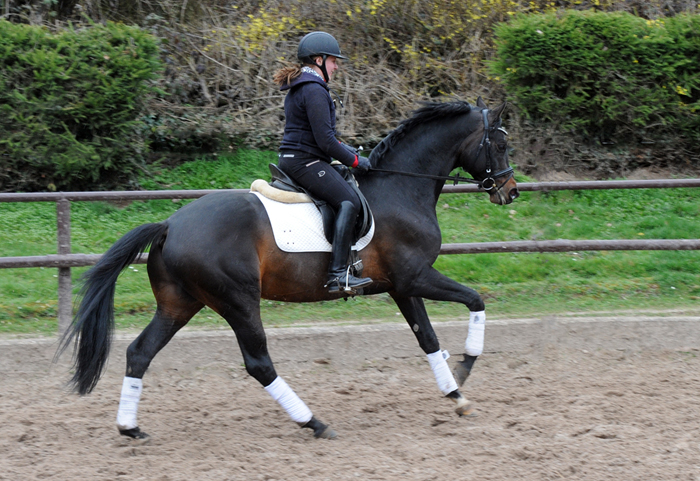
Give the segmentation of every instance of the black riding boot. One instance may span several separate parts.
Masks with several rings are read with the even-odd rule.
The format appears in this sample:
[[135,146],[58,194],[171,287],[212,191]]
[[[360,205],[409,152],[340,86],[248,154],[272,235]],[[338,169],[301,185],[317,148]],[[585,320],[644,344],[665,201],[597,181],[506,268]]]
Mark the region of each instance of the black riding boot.
[[368,286],[373,282],[371,278],[358,278],[350,274],[347,262],[350,253],[351,245],[357,214],[356,210],[351,202],[346,201],[341,203],[340,207],[336,216],[330,265],[329,264],[328,280],[326,284],[330,293],[344,292],[354,294],[357,289]]

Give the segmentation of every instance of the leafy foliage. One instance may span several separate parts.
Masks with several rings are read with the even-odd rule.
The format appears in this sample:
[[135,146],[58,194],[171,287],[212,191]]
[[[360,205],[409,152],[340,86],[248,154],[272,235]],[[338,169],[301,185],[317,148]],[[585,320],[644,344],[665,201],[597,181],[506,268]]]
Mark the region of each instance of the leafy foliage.
[[[217,14],[181,25],[172,20],[178,16],[177,1],[171,13],[159,12],[160,17],[152,16],[146,25],[164,39],[164,55],[168,65],[162,86],[169,94],[151,111],[159,138],[155,146],[166,156],[180,155],[184,148],[220,153],[240,144],[263,149],[276,149],[283,126],[282,95],[271,81],[272,74],[283,64],[296,62],[296,45],[303,34],[311,30],[325,30],[335,35],[348,59],[331,82],[346,106],[338,109],[339,131],[344,141],[371,148],[424,100],[451,98],[472,101],[482,95],[490,104],[515,98],[506,85],[486,72],[485,63],[497,55],[493,45],[493,27],[500,22],[508,22],[519,14],[535,15],[565,9],[633,12],[642,19],[662,19],[682,12],[697,13],[697,3],[684,0],[407,0],[330,0],[243,0],[232,5],[212,7]],[[548,127],[540,121],[522,121],[518,108],[511,110],[512,145],[518,150],[517,165],[533,165],[533,173],[553,167],[568,169],[569,164],[581,165],[582,174],[602,178],[625,175],[628,170],[649,165],[673,165],[681,148],[690,151],[684,156],[691,163],[700,157],[700,152],[690,140],[680,146],[678,132],[668,136],[668,143],[642,144],[643,151],[621,150],[608,160],[609,151],[589,152],[590,148],[601,150],[595,143],[556,130],[557,140],[551,143],[541,130]],[[552,155],[543,157],[534,145],[545,141]],[[551,147],[561,143],[568,151]],[[565,159],[564,166],[557,164],[558,159]]]
[[656,20],[646,20],[624,12],[604,13],[571,11],[519,16],[509,23],[499,25],[495,31],[498,56],[490,65],[491,72],[503,82],[522,112],[535,119],[554,122],[564,128],[604,140],[649,142],[680,134],[696,141],[700,139],[700,64],[700,17],[685,15]]
[[[0,114],[0,183],[0,189],[77,189],[134,186],[134,173],[141,169],[144,156],[173,164],[206,154],[232,152],[241,146],[276,149],[283,129],[283,97],[270,78],[279,67],[296,60],[296,45],[303,34],[314,29],[334,33],[348,57],[331,83],[346,105],[338,110],[340,135],[346,142],[371,148],[424,100],[445,99],[475,100],[480,95],[491,104],[515,98],[510,85],[486,74],[485,62],[495,59],[493,28],[500,22],[522,21],[520,15],[562,15],[563,9],[634,12],[639,22],[656,19],[654,28],[665,31],[658,42],[673,38],[675,48],[697,59],[697,20],[688,16],[685,24],[678,12],[698,13],[698,3],[682,0],[294,0],[189,1],[161,0],[157,2],[93,0],[87,2],[23,0],[9,3],[9,17],[14,22],[49,22],[54,30],[69,21],[78,26],[90,20],[107,26],[68,27],[66,32],[51,34],[48,28],[17,26],[42,37],[76,41],[77,63],[43,72],[54,76],[58,87],[50,100],[21,100],[34,72],[30,64],[21,74],[20,90],[7,83],[5,75],[20,65],[5,65],[9,26],[1,27],[3,52],[0,101],[12,114]],[[696,138],[697,62],[676,61],[674,82],[669,81],[664,99],[648,85],[637,92],[638,99],[628,105],[613,102],[634,88],[612,68],[600,82],[612,85],[598,107],[579,98],[558,124],[591,134],[583,141],[541,121],[550,118],[529,108],[518,96],[517,104],[533,121],[521,120],[519,108],[510,110],[511,143],[519,153],[515,160],[524,171],[537,175],[548,169],[571,170],[571,165],[582,166],[577,173],[602,178],[623,175],[630,169],[677,161],[681,149],[687,162],[700,164],[700,145],[680,135]],[[109,73],[101,81],[113,82],[115,75],[133,80],[133,86],[113,86],[125,104],[114,108],[133,113],[133,125],[116,115],[118,127],[103,120],[113,114],[106,109],[87,110],[81,99],[89,92],[108,88],[107,84],[78,81],[75,76],[86,66],[95,66],[97,75],[119,55],[82,57],[84,51],[113,47],[98,35],[86,41],[89,29],[132,38],[139,51],[150,49],[127,67]],[[605,140],[633,138],[646,142],[639,148],[612,153],[589,141],[600,134]],[[158,52],[165,68],[156,83],[162,94],[152,99],[154,65]],[[560,114],[556,98],[548,98],[551,114]],[[140,26],[141,30],[108,23],[110,19]],[[581,120],[593,112],[596,116],[590,126]],[[161,42],[151,49],[152,38],[143,32],[149,32]],[[532,95],[548,91],[547,85],[533,89]],[[590,78],[575,86],[586,92]],[[63,59],[60,55],[37,72]],[[678,118],[684,129],[672,130]],[[56,159],[60,166],[49,165],[47,158]],[[654,62],[662,61],[651,52],[648,56]],[[556,78],[555,85],[561,90],[562,78]],[[44,53],[55,47],[40,46]]]
[[157,78],[160,67],[157,39],[138,28],[110,23],[78,29],[68,28],[54,34],[43,27],[13,24],[0,19],[0,190],[79,189],[111,186],[129,179],[142,166],[147,145],[144,126],[140,118],[146,99],[156,91],[153,80]]

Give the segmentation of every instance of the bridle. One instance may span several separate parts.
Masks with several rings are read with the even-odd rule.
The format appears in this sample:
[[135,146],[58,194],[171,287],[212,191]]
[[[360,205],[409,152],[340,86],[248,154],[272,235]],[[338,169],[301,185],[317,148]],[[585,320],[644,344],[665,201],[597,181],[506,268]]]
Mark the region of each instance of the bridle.
[[[495,187],[500,196],[500,190],[514,174],[513,167],[508,167],[492,175],[492,161],[491,144],[489,134],[488,109],[483,109],[482,112],[484,127],[484,132],[476,154],[477,160],[485,146],[486,164],[486,177],[481,180],[463,177],[458,174],[455,176],[439,176],[401,171],[374,168],[370,168],[370,172],[375,172],[396,174],[415,177],[427,178],[437,180],[452,181],[454,186],[461,182],[477,184],[479,188],[489,192]],[[506,180],[498,185],[496,179],[507,176]],[[506,130],[501,127],[496,128],[507,135]]]
[[[486,156],[486,177],[480,182],[479,187],[487,191],[492,189],[497,186],[496,179],[507,176],[509,177],[497,188],[498,192],[508,181],[514,174],[514,170],[510,166],[492,175],[492,169],[491,169],[493,161],[492,157],[491,144],[489,134],[488,109],[483,109],[482,113],[484,125],[484,133],[476,154],[476,159],[478,159],[482,149],[486,146],[485,154]],[[497,129],[507,135],[507,133],[505,129],[499,126]]]

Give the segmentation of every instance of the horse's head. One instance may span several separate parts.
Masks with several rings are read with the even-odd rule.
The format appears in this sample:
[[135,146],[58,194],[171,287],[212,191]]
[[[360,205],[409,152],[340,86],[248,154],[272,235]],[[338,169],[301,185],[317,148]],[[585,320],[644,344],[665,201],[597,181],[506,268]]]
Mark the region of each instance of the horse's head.
[[479,187],[488,192],[492,203],[502,205],[509,204],[519,196],[516,182],[513,176],[513,169],[509,166],[508,153],[507,132],[501,125],[501,116],[505,110],[507,104],[505,103],[493,110],[489,110],[483,100],[479,97],[476,104],[481,110],[474,109],[481,116],[482,126],[470,134],[464,142],[459,161],[461,167],[479,181]]

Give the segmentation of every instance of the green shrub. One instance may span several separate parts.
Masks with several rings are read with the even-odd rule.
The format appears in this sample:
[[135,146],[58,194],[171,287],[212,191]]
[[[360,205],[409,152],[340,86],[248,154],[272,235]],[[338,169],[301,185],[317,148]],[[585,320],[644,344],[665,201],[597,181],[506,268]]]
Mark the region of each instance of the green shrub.
[[105,188],[130,179],[142,163],[147,146],[145,139],[145,124],[140,120],[145,102],[155,90],[152,80],[156,79],[160,68],[157,38],[137,28],[111,23],[79,29],[68,28],[54,34],[43,27],[13,24],[1,19],[0,24],[0,190],[23,190]]
[[538,120],[551,121],[563,128],[594,138],[621,143],[638,141],[647,142],[659,141],[670,135],[680,135],[692,140],[700,140],[700,118],[697,114],[700,101],[700,17],[685,15],[656,20],[646,20],[623,12],[605,13],[567,11],[563,12],[519,16],[507,24],[500,24],[495,31],[498,56],[490,65],[490,71],[502,81],[511,97],[525,115]]

